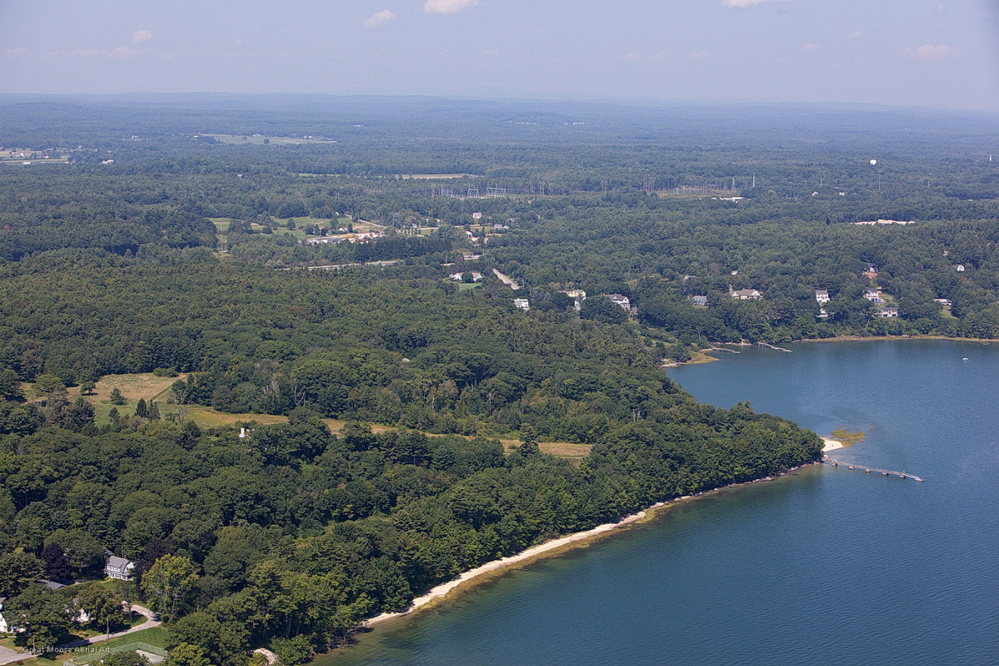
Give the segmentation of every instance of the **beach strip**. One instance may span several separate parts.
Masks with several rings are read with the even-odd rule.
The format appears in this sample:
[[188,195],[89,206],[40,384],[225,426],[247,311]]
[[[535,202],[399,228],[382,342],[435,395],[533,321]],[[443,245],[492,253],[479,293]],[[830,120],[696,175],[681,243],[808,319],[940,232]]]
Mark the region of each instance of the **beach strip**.
[[407,610],[396,613],[384,613],[364,622],[363,626],[370,628],[383,622],[408,615],[422,607],[445,597],[452,591],[467,582],[488,573],[497,571],[523,563],[548,552],[559,549],[567,545],[594,537],[636,522],[644,518],[647,512],[666,505],[668,502],[663,502],[613,523],[606,523],[589,530],[572,534],[531,547],[518,554],[492,561],[467,571],[453,580],[433,588],[426,594],[415,599]]
[[[415,599],[406,610],[394,613],[384,613],[369,619],[362,623],[363,627],[370,628],[388,621],[407,616],[423,607],[443,599],[451,592],[476,578],[534,560],[572,544],[585,541],[654,516],[659,509],[695,498],[746,485],[775,480],[776,476],[767,476],[755,480],[732,484],[690,495],[686,495],[654,504],[617,522],[603,524],[589,530],[575,533],[534,546],[514,555],[489,562],[460,574],[457,578],[432,588],[428,593]],[[826,445],[824,451],[842,447],[841,443],[833,439],[822,438]],[[779,477],[795,471],[800,467],[793,467]]]
[[822,439],[824,443],[823,453],[827,453],[835,450],[844,448],[844,445],[840,441],[830,438],[823,437]]

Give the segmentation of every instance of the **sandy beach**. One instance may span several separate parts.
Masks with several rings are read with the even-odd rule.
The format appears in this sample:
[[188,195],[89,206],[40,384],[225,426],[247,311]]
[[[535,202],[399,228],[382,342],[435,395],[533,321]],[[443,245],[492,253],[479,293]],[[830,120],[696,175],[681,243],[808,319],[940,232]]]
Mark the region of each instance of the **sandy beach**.
[[[408,615],[419,609],[445,597],[451,592],[471,580],[489,573],[499,571],[528,561],[576,542],[580,542],[642,520],[649,512],[673,502],[662,502],[635,514],[630,515],[618,522],[602,524],[590,530],[576,533],[537,545],[515,555],[492,561],[463,573],[455,579],[431,589],[428,593],[415,599],[406,611],[382,614],[366,621],[363,626],[370,628],[383,622]],[[674,502],[687,498],[677,498]]]
[[[719,491],[753,483],[770,481],[777,477],[768,476],[744,483],[737,483],[696,494],[683,496],[667,501],[657,503],[643,510],[628,516],[617,522],[603,524],[589,530],[572,534],[534,546],[518,554],[492,561],[460,574],[457,578],[433,588],[426,594],[415,599],[407,610],[395,613],[383,613],[364,622],[362,626],[370,628],[388,621],[407,616],[422,608],[441,600],[448,596],[451,592],[475,579],[550,555],[571,545],[581,543],[654,516],[662,508],[698,497],[715,493]],[[824,451],[843,447],[837,440],[822,438],[826,445]],[[795,467],[786,472],[791,473],[799,468]]]
[[822,439],[824,443],[823,452],[826,453],[839,449],[845,448],[843,444],[839,441],[834,439],[823,437]]

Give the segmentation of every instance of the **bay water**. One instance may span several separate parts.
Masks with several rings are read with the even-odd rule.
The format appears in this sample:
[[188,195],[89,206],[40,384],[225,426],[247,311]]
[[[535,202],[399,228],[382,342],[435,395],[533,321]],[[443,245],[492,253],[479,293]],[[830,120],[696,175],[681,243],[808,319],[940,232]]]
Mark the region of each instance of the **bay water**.
[[865,441],[830,454],[841,461],[917,474],[925,483],[825,466],[810,466],[776,480],[724,490],[676,505],[656,519],[567,554],[532,564],[475,588],[442,605],[361,635],[359,645],[317,658],[315,666],[361,664],[999,664],[999,344],[935,340],[812,342],[786,345],[793,353],[755,348],[719,355],[719,362],[672,369],[668,373],[699,400],[727,408],[748,399],[756,410],[781,415],[826,436],[839,427],[865,432]]

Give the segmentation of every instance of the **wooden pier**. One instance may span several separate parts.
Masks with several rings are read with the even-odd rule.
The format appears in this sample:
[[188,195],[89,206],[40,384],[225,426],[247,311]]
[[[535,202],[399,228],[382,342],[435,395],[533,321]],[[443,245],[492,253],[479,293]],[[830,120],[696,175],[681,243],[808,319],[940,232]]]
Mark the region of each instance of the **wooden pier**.
[[920,482],[924,482],[923,478],[904,472],[869,467],[862,465],[842,462],[831,458],[825,457],[823,462],[834,467],[844,467],[850,470],[858,470],[867,473],[876,473],[885,476],[895,476],[903,479],[911,479]]
[[762,342],[756,342],[755,345],[763,347],[777,351],[792,353],[792,350],[787,349],[776,346],[768,343]]

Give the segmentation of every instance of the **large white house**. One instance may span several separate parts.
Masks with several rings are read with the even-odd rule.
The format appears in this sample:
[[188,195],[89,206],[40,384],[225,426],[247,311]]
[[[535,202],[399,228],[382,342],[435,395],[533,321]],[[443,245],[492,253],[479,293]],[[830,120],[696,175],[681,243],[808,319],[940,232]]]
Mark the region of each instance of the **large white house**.
[[740,300],[758,300],[762,298],[762,293],[755,289],[744,289],[740,290],[730,290],[730,297]]
[[135,564],[129,560],[112,555],[108,557],[104,571],[107,577],[125,581],[130,581]]

